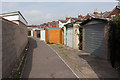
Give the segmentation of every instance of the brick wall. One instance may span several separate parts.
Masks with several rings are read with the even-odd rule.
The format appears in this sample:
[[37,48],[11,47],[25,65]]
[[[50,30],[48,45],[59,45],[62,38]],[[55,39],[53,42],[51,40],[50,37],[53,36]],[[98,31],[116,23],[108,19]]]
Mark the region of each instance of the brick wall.
[[111,18],[112,14],[113,15],[119,16],[120,12],[120,9],[117,8],[117,5],[116,8],[108,15],[110,16],[107,16],[107,18]]
[[26,26],[20,22],[19,21],[19,25],[15,24],[12,23],[5,20],[2,20],[2,77],[5,78],[9,76],[11,71],[14,66],[14,65],[16,62],[16,61],[20,56],[25,47],[28,42],[27,33],[27,26]]
[[105,42],[104,47],[105,45],[104,50],[105,48],[104,52],[105,54],[104,53],[104,58],[109,60],[110,58],[110,54],[108,46],[108,42],[109,36],[110,25],[108,24],[106,24],[104,30],[104,36]]
[[84,41],[85,35],[84,37],[85,33],[85,28],[83,26],[82,33],[82,50],[86,50],[84,48]]

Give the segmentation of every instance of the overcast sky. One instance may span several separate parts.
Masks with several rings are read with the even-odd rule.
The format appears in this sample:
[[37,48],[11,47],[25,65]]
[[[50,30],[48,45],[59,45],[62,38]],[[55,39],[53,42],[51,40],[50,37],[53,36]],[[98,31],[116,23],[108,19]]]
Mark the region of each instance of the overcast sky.
[[[42,23],[54,20],[63,19],[65,19],[66,16],[76,17],[80,14],[84,15],[84,16],[88,13],[93,13],[97,8],[98,12],[102,12],[109,11],[113,10],[117,4],[117,2],[113,1],[115,2],[2,2],[2,13],[10,12],[19,11],[20,11],[25,18],[28,22],[30,24],[37,24],[37,25]],[[110,0],[108,1],[112,1],[114,0]]]
[[115,2],[117,0],[0,0],[3,2]]

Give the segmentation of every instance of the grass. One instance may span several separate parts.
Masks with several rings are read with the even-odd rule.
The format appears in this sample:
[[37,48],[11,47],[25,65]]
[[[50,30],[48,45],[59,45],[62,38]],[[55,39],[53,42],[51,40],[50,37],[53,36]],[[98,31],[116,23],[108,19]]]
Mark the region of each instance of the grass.
[[27,55],[26,51],[25,50],[24,55],[19,68],[18,71],[17,71],[13,74],[13,78],[15,78],[15,80],[21,80],[20,77],[21,79],[21,74],[23,70],[25,63],[25,62]]
[[75,67],[76,68],[78,68],[77,64]]
[[63,47],[61,46],[58,47],[61,49],[63,49]]
[[20,74],[22,72],[25,62],[25,61],[27,54],[25,54],[22,62],[19,70]]
[[25,62],[27,55],[27,53],[26,50],[21,63],[19,69],[16,73],[15,76],[16,74],[15,78],[18,78],[15,80],[20,80],[21,76],[21,74],[23,70],[25,63]]
[[64,54],[65,57],[68,57],[68,54]]
[[65,50],[66,50],[68,49],[61,46],[58,47],[58,48],[64,51]]
[[55,44],[58,45],[60,44]]

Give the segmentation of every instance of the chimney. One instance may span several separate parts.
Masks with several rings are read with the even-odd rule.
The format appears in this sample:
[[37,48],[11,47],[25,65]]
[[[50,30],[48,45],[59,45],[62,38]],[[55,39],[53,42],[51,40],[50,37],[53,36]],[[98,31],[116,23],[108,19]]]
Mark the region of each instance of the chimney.
[[72,17],[66,17],[66,20],[68,20]]
[[55,20],[51,21],[54,22],[55,22]]
[[99,13],[102,15],[103,13],[104,12]]
[[78,18],[82,18],[82,17],[81,13],[79,16],[78,14]]
[[96,10],[95,9],[94,14],[98,14],[98,11]]

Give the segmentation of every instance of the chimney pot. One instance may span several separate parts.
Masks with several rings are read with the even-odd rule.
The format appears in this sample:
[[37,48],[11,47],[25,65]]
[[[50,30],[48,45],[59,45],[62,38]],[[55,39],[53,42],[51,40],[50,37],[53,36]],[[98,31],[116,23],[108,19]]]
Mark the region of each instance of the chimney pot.
[[78,14],[78,18],[82,18],[82,17],[81,13],[79,16]]
[[68,20],[72,17],[66,17],[66,20]]
[[55,22],[55,20],[51,21],[54,22]]
[[98,14],[98,13],[97,9],[95,12],[94,10],[94,14]]

